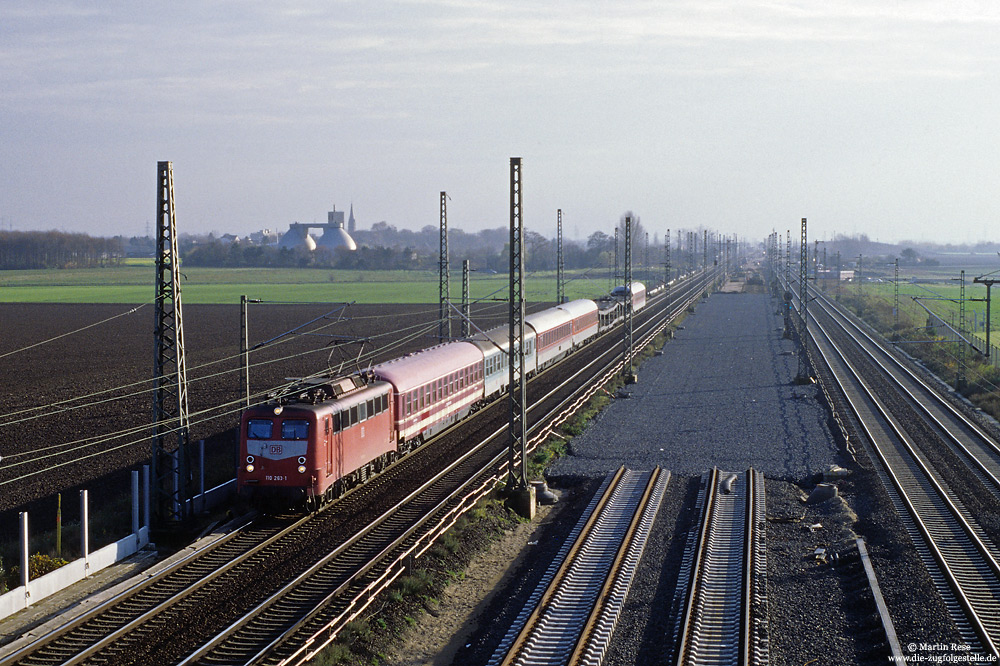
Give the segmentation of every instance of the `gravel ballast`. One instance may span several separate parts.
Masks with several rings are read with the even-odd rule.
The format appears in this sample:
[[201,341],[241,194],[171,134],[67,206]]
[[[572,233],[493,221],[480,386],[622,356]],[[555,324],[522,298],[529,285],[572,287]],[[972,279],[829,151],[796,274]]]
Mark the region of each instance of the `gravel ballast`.
[[687,318],[673,340],[666,343],[663,355],[650,358],[639,368],[639,382],[626,388],[631,397],[614,401],[570,446],[571,455],[558,461],[549,472],[554,476],[601,476],[623,464],[633,469],[651,469],[656,464],[677,474],[700,474],[713,464],[725,470],[742,471],[752,466],[771,478],[799,480],[842,460],[814,385],[797,386],[792,382],[798,369],[794,343],[781,337],[782,322],[775,301],[765,294],[716,295],[698,304],[696,314]]

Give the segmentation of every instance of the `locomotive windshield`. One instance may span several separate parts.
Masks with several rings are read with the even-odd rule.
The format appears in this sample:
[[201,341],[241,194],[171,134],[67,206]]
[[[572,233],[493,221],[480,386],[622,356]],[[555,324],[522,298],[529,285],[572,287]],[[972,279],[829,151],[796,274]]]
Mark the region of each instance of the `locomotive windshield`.
[[270,439],[272,435],[272,429],[273,425],[271,420],[259,419],[252,419],[248,421],[247,430],[247,437],[250,439]]
[[308,433],[308,421],[304,420],[286,420],[282,422],[282,439],[291,440],[302,440],[307,439]]

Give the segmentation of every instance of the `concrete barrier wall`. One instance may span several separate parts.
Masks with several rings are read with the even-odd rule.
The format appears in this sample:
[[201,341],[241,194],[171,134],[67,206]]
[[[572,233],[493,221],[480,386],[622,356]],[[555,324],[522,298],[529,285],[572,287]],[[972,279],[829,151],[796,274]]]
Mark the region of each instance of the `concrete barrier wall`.
[[86,558],[79,558],[62,567],[29,582],[27,596],[23,585],[0,596],[0,620],[37,602],[137,552],[149,542],[148,527],[142,527],[137,534],[131,534],[120,540],[95,551]]
[[[0,596],[0,619],[7,617],[105,568],[134,554],[149,543],[149,527],[146,526],[116,542],[90,553],[84,558],[77,559],[58,569],[28,582],[27,595],[24,586],[20,586]],[[202,512],[220,505],[236,494],[236,480],[232,479],[186,501],[195,512]],[[133,498],[135,516],[138,515],[138,503],[137,480],[133,480],[133,489],[136,493]],[[145,471],[145,485],[146,515],[148,515],[149,488],[148,483],[148,471]]]

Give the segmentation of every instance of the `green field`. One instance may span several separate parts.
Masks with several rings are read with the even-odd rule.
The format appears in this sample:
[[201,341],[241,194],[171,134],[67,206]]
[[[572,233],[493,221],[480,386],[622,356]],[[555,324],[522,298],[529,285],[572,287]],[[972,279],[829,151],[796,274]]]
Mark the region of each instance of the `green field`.
[[[438,274],[427,271],[367,271],[317,269],[183,268],[181,286],[184,303],[193,304],[239,304],[241,295],[272,302],[436,303],[438,299]],[[148,303],[154,299],[154,269],[150,262],[113,267],[85,269],[0,271],[0,303]],[[597,297],[608,289],[606,270],[594,270],[591,277],[570,275],[566,293],[570,299]],[[507,297],[508,283],[506,274],[473,274],[469,281],[472,300]],[[530,301],[554,301],[556,293],[554,272],[526,276],[525,297]],[[453,302],[461,301],[461,275],[450,278],[450,292]]]
[[[958,329],[959,303],[961,288],[957,283],[944,277],[939,282],[915,284],[903,281],[902,275],[899,286],[899,300],[900,312],[922,322],[926,320],[927,315],[918,302]],[[968,272],[966,276],[965,299],[966,330],[971,334],[985,341],[986,307],[986,287],[981,284],[973,284]],[[991,343],[997,345],[1000,341],[1000,284],[991,291]],[[863,283],[863,293],[870,297],[876,297],[891,304],[894,297],[894,288],[891,280],[879,283]],[[843,283],[840,288],[853,294],[857,292],[857,284]]]

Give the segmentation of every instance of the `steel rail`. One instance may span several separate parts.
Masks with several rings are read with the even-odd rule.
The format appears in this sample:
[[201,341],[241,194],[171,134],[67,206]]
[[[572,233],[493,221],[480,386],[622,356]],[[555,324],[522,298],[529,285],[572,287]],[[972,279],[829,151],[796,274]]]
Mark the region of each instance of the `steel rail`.
[[488,663],[493,666],[520,664],[555,664],[575,666],[585,663],[599,663],[607,648],[669,478],[657,468],[651,472],[633,472],[620,468],[613,475],[609,474],[503,639]]
[[762,534],[758,528],[763,519],[759,512],[762,507],[763,479],[759,473],[751,469],[742,475],[725,474],[713,467],[706,480],[701,523],[691,562],[686,601],[680,621],[680,638],[676,654],[676,664],[707,664],[746,665],[767,661],[767,641],[757,639],[757,630],[765,619],[753,608],[763,588],[755,577],[761,570]]
[[[972,467],[984,480],[984,484],[995,495],[1000,496],[1000,445],[976,423],[963,413],[881,343],[832,303],[821,292],[817,292],[821,307],[845,332],[849,327],[857,334],[851,334],[872,362],[876,363],[892,380],[906,392],[906,397],[926,416],[930,423]],[[892,368],[886,362],[887,358]]]
[[654,471],[635,512],[634,518],[623,540],[623,544],[611,566],[610,572],[594,606],[585,623],[579,640],[569,660],[570,666],[581,666],[601,663],[610,644],[612,636],[643,552],[670,476],[670,471],[663,472],[658,466]]
[[[993,551],[984,541],[974,520],[926,462],[916,446],[884,404],[872,391],[842,349],[819,321],[814,319],[816,328],[824,337],[816,339],[819,351],[869,440],[869,449],[880,463],[887,489],[894,489],[896,498],[910,519],[918,543],[923,543],[931,557],[931,562],[924,558],[929,570],[935,567],[961,609],[965,621],[986,652],[997,656],[996,640],[1000,637],[1000,566]],[[859,388],[854,392],[845,385],[845,378],[855,382]],[[886,425],[874,425],[871,417],[865,418],[866,410]],[[849,376],[837,371],[836,361],[842,364]],[[867,400],[867,406],[858,405],[858,399]],[[986,626],[987,619],[992,623],[992,630]],[[874,432],[875,427],[882,429],[882,434]],[[891,451],[886,449],[886,444],[892,444]],[[946,597],[940,585],[937,589]]]
[[621,490],[620,484],[626,468],[620,467],[614,474],[604,493],[601,494],[594,509],[587,518],[577,538],[573,541],[569,551],[552,577],[538,602],[534,607],[507,653],[500,663],[501,666],[512,666],[537,627],[539,617],[551,604],[553,599],[564,583],[571,567],[576,560],[585,542],[595,531],[595,526],[614,495]]

